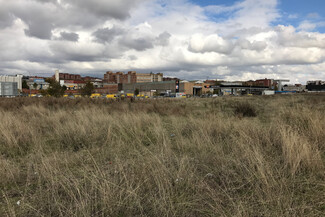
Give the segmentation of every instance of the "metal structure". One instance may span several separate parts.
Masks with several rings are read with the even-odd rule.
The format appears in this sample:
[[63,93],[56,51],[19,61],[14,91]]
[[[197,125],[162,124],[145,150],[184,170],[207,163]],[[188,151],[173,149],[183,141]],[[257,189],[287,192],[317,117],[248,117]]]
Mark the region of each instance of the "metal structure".
[[277,82],[278,86],[278,91],[282,91],[283,86],[282,82],[290,82],[290,80],[286,79],[278,79],[280,80],[275,80],[273,81]]
[[18,96],[18,83],[16,82],[0,82],[0,97],[11,97]]

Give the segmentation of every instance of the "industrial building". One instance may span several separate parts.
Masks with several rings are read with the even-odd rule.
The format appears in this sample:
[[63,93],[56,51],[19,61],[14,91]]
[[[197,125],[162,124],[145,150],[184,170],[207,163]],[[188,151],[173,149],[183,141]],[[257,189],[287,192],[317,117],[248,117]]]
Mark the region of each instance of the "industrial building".
[[176,81],[160,81],[162,82],[158,82],[138,83],[125,83],[119,84],[119,91],[121,91],[125,93],[133,93],[137,90],[138,90],[140,94],[147,95],[147,96],[162,95],[176,94]]
[[49,83],[45,81],[45,79],[44,78],[36,77],[29,77],[26,81],[29,88],[29,89],[34,90],[45,90],[49,88]]
[[17,87],[19,91],[22,91],[22,81],[23,75],[9,76],[11,75],[0,75],[0,82],[9,82],[9,83],[13,82],[17,83]]
[[316,81],[307,81],[306,89],[309,91],[314,91],[321,92],[325,91],[325,81],[318,80]]
[[210,84],[205,83],[200,81],[192,82],[185,81],[181,81],[179,84],[179,92],[184,93],[187,95],[200,96],[209,92],[210,92]]
[[5,97],[18,96],[18,83],[16,82],[0,82],[0,97]]

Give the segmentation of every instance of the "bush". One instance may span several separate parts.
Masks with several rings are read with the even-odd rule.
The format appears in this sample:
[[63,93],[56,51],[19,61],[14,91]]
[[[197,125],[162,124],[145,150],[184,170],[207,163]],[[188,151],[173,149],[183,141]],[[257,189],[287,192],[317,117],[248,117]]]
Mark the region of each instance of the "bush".
[[251,104],[247,103],[238,103],[235,107],[235,114],[238,115],[242,117],[256,117],[257,115],[256,110]]

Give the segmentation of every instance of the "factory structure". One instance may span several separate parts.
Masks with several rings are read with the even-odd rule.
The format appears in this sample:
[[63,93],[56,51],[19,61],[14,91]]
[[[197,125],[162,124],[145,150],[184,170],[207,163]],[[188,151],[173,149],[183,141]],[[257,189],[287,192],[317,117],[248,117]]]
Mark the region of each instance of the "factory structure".
[[19,95],[19,94],[22,90],[22,81],[23,75],[10,76],[8,75],[0,75],[0,97],[14,97]]
[[47,90],[50,86],[51,81],[55,81],[65,88],[65,94],[70,96],[79,95],[82,89],[90,82],[94,88],[93,93],[98,96],[105,95],[122,95],[135,96],[137,95],[151,97],[171,97],[180,95],[183,96],[221,96],[232,95],[236,96],[247,95],[270,95],[282,93],[319,92],[325,91],[325,81],[308,81],[306,85],[297,84],[293,85],[288,85],[289,80],[283,79],[268,79],[268,78],[256,80],[230,82],[219,80],[210,80],[200,81],[202,80],[189,81],[171,77],[164,77],[163,73],[139,73],[135,71],[123,72],[117,72],[107,71],[102,78],[86,76],[85,77],[78,74],[62,73],[57,69],[52,77],[27,76],[19,75],[14,76],[0,75],[0,97],[6,97],[24,95],[40,95],[43,90]]

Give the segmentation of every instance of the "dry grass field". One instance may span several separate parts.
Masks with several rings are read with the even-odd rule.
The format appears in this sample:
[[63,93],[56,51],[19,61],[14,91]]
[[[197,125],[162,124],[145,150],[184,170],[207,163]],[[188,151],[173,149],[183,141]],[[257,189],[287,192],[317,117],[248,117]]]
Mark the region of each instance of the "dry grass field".
[[211,99],[171,99],[113,102],[105,100],[77,99],[34,98],[0,99],[0,216],[176,216],[325,216],[325,95],[287,95],[283,96],[230,97]]

